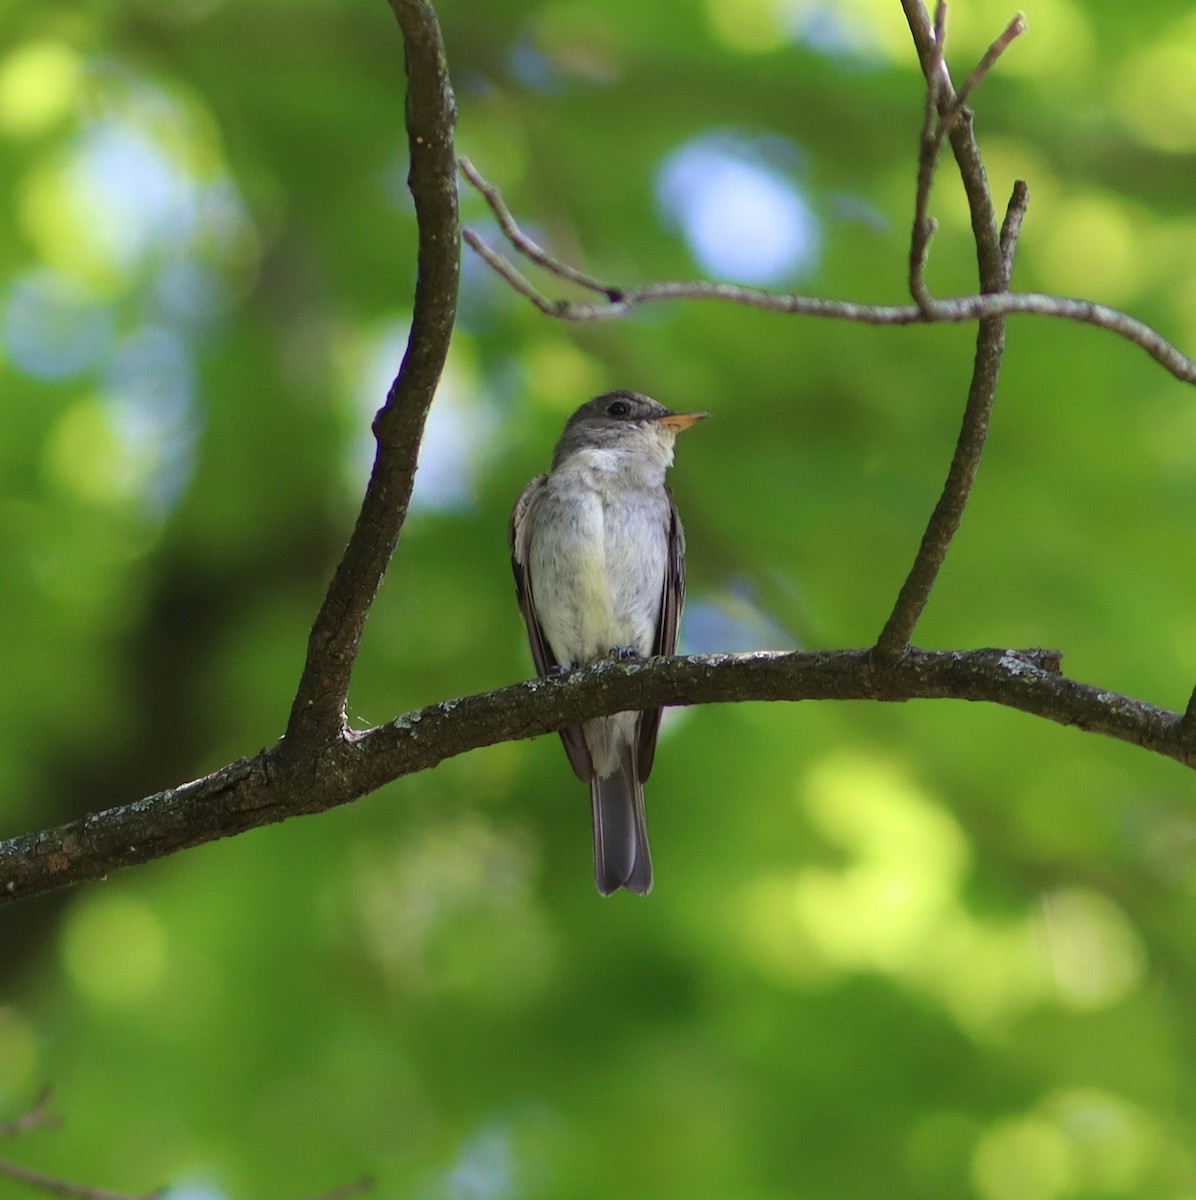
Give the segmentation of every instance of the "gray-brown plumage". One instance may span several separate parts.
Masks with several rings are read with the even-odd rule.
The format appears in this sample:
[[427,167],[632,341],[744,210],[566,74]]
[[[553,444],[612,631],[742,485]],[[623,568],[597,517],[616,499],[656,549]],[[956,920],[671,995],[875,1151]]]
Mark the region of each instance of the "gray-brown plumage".
[[[570,418],[554,453],[550,474],[533,479],[517,501],[510,521],[510,541],[517,594],[538,673],[584,665],[608,657],[627,658],[674,654],[685,590],[684,535],[672,494],[664,483],[677,433],[708,414],[675,414],[647,396],[622,390],[601,396],[580,407]],[[591,788],[596,888],[606,896],[621,886],[645,895],[652,887],[652,870],[644,817],[642,785],[651,771],[661,712],[659,708],[599,718],[560,732],[574,773]]]

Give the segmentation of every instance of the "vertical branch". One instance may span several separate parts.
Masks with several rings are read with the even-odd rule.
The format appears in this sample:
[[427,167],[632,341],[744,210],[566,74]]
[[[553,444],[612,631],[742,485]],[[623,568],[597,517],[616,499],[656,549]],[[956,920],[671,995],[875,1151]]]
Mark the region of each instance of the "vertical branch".
[[[979,323],[973,371],[961,427],[945,484],[893,609],[877,641],[876,650],[883,657],[899,656],[907,649],[966,507],[987,435],[1005,344],[1005,316],[984,316]],[[987,176],[974,135],[971,112],[961,104],[942,63],[944,4],[940,1],[933,27],[922,0],[901,0],[930,91],[934,94],[940,117],[939,130],[944,130],[957,164],[968,201],[982,293],[1007,292],[1016,237],[1027,198],[1024,188],[1014,193],[1005,222],[1006,242],[998,229]],[[934,164],[943,136],[923,138],[919,175],[919,210],[924,209],[923,190],[933,178]],[[1022,26],[1014,21],[991,49],[965,86],[971,91]],[[918,221],[928,219],[920,210],[912,237],[912,247],[923,245],[918,258],[911,248],[911,277],[924,261],[928,238]],[[934,304],[923,282],[923,295],[915,291],[915,300],[924,311]]]
[[999,242],[1004,265],[1006,282],[1011,282],[1014,255],[1022,224],[1029,201],[1029,189],[1025,181],[1016,180],[999,236]]
[[925,273],[930,244],[936,230],[936,224],[929,214],[929,198],[945,131],[940,114],[940,96],[944,87],[951,87],[944,56],[946,9],[945,0],[937,0],[931,50],[925,65],[926,91],[923,122],[920,134],[915,209],[910,242],[908,283],[910,293],[921,312],[928,313],[933,305],[933,299],[925,282]]
[[425,421],[446,357],[455,317],[459,276],[459,228],[453,135],[455,108],[440,29],[433,9],[427,0],[389,0],[405,44],[408,81],[406,117],[410,163],[408,183],[414,199],[418,226],[418,271],[411,328],[402,365],[372,426],[378,450],[357,522],[310,634],[305,664],[292,707],[282,752],[285,757],[313,752],[344,734],[348,687],[365,620],[393,552],[407,512]]

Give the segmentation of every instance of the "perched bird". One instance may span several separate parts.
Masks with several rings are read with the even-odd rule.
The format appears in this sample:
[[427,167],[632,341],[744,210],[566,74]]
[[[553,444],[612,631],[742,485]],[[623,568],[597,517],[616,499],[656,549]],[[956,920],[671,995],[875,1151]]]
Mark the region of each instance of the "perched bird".
[[[534,478],[516,501],[509,529],[516,590],[536,669],[543,675],[609,658],[626,659],[674,654],[685,590],[684,535],[672,492],[664,485],[677,433],[706,417],[707,413],[674,413],[646,395],[618,390],[589,401],[572,414],[556,447],[549,474]],[[560,732],[572,768],[591,789],[596,887],[605,896],[622,887],[646,895],[653,877],[645,823],[642,786],[652,769],[661,709],[602,717]]]

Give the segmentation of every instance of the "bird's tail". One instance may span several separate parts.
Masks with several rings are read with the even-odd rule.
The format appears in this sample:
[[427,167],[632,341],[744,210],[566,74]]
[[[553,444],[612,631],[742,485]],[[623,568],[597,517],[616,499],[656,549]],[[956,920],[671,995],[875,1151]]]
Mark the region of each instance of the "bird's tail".
[[602,895],[609,895],[621,886],[644,896],[652,889],[653,876],[645,821],[643,789],[638,777],[635,741],[629,740],[619,747],[618,768],[613,774],[603,777],[595,773],[590,782],[592,805],[596,887]]

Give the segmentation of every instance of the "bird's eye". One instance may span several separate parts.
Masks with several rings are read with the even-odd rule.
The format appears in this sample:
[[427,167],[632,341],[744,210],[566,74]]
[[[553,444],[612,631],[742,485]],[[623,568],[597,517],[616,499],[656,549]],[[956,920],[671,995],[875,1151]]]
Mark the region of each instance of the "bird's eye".
[[620,400],[612,402],[607,409],[607,414],[616,417],[624,417],[630,414],[630,406],[625,402]]

